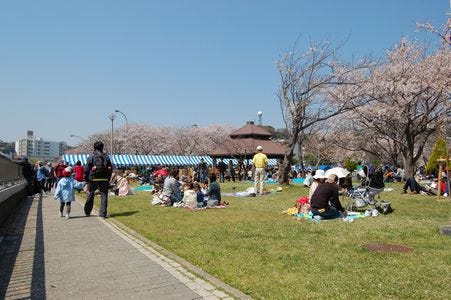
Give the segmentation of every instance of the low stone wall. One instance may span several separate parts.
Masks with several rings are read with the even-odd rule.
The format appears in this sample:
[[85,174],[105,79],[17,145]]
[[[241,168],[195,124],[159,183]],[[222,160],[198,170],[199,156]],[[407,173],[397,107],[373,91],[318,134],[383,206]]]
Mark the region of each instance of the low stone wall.
[[22,183],[0,190],[0,225],[14,212],[16,208],[19,204],[27,195],[26,187],[26,183]]

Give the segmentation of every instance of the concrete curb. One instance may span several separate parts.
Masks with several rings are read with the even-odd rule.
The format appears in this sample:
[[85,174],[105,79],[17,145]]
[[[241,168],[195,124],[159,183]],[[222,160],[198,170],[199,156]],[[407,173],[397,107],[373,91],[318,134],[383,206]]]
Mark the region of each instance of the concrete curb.
[[[148,251],[153,251],[181,265],[186,270],[210,283],[236,299],[252,299],[250,296],[245,294],[229,285],[182,258],[176,255],[154,242],[144,237],[132,229],[126,226],[120,222],[112,218],[107,219],[101,220],[111,226],[122,234]],[[76,195],[76,201],[83,206],[85,201],[80,200],[80,196]],[[98,210],[93,207],[93,211],[98,214]]]

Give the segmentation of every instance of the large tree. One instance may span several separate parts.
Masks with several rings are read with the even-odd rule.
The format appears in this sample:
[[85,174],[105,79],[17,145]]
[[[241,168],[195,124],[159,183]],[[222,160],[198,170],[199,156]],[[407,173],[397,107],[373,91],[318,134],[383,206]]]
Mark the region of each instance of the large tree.
[[279,60],[277,66],[281,80],[278,96],[284,122],[289,134],[288,146],[281,169],[280,183],[288,183],[288,175],[290,170],[296,144],[302,149],[302,145],[306,137],[306,130],[311,127],[366,103],[361,91],[365,81],[367,69],[369,65],[368,61],[363,59],[355,63],[343,63],[338,56],[339,47],[333,47],[329,42],[317,43],[310,41],[308,49],[299,53],[296,46]]
[[426,47],[417,44],[402,38],[400,43],[387,53],[386,61],[373,69],[367,86],[364,90],[368,93],[367,98],[373,99],[370,105],[354,110],[351,117],[361,134],[371,137],[372,143],[385,141],[385,146],[391,146],[398,151],[402,158],[406,171],[406,176],[412,176],[417,162],[421,157],[425,146],[432,135],[445,125],[447,116],[450,112],[451,56],[450,49],[446,46],[432,53],[428,53]]

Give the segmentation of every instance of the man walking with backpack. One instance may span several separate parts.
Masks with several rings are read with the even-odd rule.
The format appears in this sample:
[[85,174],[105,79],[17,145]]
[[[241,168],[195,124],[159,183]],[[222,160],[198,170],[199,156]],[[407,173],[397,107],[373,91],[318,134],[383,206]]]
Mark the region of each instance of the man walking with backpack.
[[109,183],[112,172],[112,164],[108,156],[103,151],[104,145],[101,141],[94,142],[94,151],[88,158],[85,168],[84,178],[88,185],[88,193],[87,200],[84,206],[84,211],[86,216],[90,216],[93,206],[94,196],[97,189],[100,191],[101,202],[99,212],[99,216],[103,218],[107,218],[107,207]]

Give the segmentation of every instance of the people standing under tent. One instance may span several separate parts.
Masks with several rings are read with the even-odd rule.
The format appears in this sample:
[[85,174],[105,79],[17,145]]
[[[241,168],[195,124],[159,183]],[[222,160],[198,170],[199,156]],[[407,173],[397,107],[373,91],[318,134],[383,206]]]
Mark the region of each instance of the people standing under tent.
[[220,178],[220,182],[224,182],[226,172],[227,168],[227,164],[222,160],[222,157],[218,163],[217,168],[219,171]]
[[252,160],[255,169],[254,176],[254,189],[255,193],[263,194],[264,186],[265,170],[267,166],[268,162],[268,158],[267,157],[263,152],[263,147],[259,145],[256,149],[257,151]]
[[207,173],[208,169],[207,170],[207,165],[203,158],[201,158],[197,168],[198,176],[198,181],[201,182],[202,182],[208,179],[207,177]]
[[229,178],[229,182],[231,179],[234,183],[235,181],[235,171],[233,163],[233,162],[230,158],[228,165],[228,170]]
[[54,167],[53,167],[51,162],[48,162],[46,166],[47,177],[46,181],[45,186],[48,192],[51,192],[51,190],[55,183]]
[[103,151],[104,146],[103,142],[97,141],[94,144],[94,151],[88,158],[85,168],[84,181],[88,182],[88,195],[84,207],[84,211],[86,216],[90,215],[93,207],[94,197],[96,190],[99,190],[101,199],[99,212],[99,216],[103,218],[108,218],[107,210],[108,202],[108,196],[109,182],[112,172],[112,164],[109,157]]

